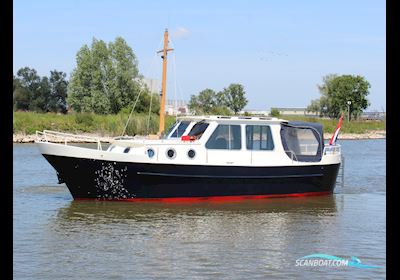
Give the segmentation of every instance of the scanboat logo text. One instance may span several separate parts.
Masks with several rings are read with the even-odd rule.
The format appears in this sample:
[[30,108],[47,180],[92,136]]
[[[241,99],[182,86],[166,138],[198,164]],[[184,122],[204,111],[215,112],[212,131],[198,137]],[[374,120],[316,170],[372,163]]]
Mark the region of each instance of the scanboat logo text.
[[308,255],[303,257],[296,260],[296,266],[309,267],[323,266],[332,267],[340,267],[347,266],[361,268],[381,268],[381,266],[367,265],[361,263],[360,259],[353,256],[351,259],[346,259],[330,255],[322,254],[314,254]]

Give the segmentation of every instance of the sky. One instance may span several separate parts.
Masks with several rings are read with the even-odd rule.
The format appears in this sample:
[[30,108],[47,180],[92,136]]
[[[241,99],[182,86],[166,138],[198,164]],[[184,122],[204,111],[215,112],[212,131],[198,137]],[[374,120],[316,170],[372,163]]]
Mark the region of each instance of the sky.
[[146,77],[161,80],[162,59],[156,53],[161,47],[164,30],[169,29],[170,44],[175,50],[168,55],[167,84],[167,99],[188,99],[192,96],[207,88],[219,91],[233,83],[243,84],[248,101],[246,110],[268,110],[272,107],[306,107],[312,100],[320,97],[317,85],[322,83],[323,76],[330,74],[362,75],[372,85],[368,97],[371,104],[367,111],[386,111],[386,3],[380,0],[290,1],[245,0],[215,1],[154,0],[150,1],[54,0],[50,1],[40,0],[35,1],[13,0],[13,73],[26,66],[36,69],[40,76],[49,76],[51,70],[64,71],[68,76],[76,66],[76,53],[85,44],[90,45],[94,38],[108,42],[114,41],[120,35],[133,50],[138,60],[140,73]]

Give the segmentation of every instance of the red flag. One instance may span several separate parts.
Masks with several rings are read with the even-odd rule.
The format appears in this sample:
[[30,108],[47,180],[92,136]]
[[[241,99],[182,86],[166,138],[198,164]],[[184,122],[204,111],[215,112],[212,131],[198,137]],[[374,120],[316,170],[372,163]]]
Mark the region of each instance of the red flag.
[[335,143],[337,139],[341,126],[344,114],[343,112],[340,118],[337,126],[334,133],[331,138],[329,142],[329,145],[331,145]]

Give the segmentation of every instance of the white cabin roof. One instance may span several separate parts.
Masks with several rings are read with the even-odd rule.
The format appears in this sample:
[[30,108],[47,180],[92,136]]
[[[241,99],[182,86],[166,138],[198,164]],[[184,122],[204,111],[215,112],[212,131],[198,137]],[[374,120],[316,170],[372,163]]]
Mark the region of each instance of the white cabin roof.
[[201,120],[208,121],[225,122],[240,123],[275,123],[288,122],[287,120],[275,118],[276,117],[251,116],[216,116],[212,115],[214,116],[188,116],[178,117],[177,119],[180,121],[203,121]]

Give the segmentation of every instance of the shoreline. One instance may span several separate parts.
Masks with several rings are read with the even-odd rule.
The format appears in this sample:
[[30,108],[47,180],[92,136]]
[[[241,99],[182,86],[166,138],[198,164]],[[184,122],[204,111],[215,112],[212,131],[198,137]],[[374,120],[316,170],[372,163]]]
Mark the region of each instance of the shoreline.
[[[338,139],[341,140],[355,140],[378,139],[386,139],[386,130],[373,130],[375,131],[370,131],[366,133],[359,134],[345,133],[341,134],[340,132]],[[36,138],[35,134],[28,135],[22,134],[13,134],[13,143],[33,143]],[[95,134],[84,134],[79,135],[92,137],[97,138],[102,142],[107,143],[111,143],[114,137],[106,136],[102,136]],[[93,143],[93,141],[89,141],[84,139],[79,139],[79,136],[74,138],[67,138],[67,142],[72,143]],[[332,137],[332,133],[324,133],[324,140],[328,140]],[[58,139],[58,141],[54,140],[53,142],[63,143],[65,141],[62,139]],[[135,137],[139,139],[145,137],[137,135],[138,136]]]

